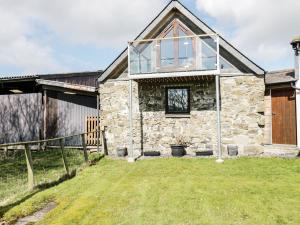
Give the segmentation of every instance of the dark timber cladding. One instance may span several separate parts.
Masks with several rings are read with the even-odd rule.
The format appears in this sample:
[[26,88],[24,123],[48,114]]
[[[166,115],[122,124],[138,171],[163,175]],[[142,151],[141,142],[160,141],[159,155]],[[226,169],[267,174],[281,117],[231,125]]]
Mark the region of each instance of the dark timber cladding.
[[[96,97],[92,96],[74,95],[65,94],[61,92],[48,91],[48,104],[47,131],[47,138],[69,135],[77,134],[85,132],[85,128],[86,118],[89,116],[97,116],[97,106]],[[66,145],[81,145],[80,139],[66,140]]]
[[286,89],[275,89],[271,91],[272,99],[272,138],[273,144],[286,144],[295,145],[297,144],[296,133],[296,115],[295,90],[290,88]]

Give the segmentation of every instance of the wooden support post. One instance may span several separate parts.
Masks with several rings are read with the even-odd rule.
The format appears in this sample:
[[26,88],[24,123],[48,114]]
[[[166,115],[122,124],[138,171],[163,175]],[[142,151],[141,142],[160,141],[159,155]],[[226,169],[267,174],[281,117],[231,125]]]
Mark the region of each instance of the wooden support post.
[[25,152],[27,168],[28,176],[28,188],[29,190],[33,190],[34,186],[34,180],[33,167],[33,163],[32,158],[31,151],[28,144],[26,144],[24,145],[25,149]]
[[[47,94],[47,90],[44,90],[43,99],[43,139],[45,140],[47,137],[47,121],[48,113],[47,106],[48,108],[47,100],[48,102]],[[43,145],[43,149],[46,150],[47,142],[44,142]]]
[[100,95],[98,91],[97,98],[97,124],[96,122],[97,126],[96,134],[97,140],[97,151],[99,154],[100,150],[100,146],[99,148],[100,144],[100,117],[99,119],[100,111],[99,113],[100,109]]
[[104,155],[108,155],[107,149],[107,145],[105,137],[105,130],[102,130],[101,133],[102,141],[103,151]]
[[8,146],[4,147],[4,157],[5,159],[8,158]]
[[64,139],[60,139],[59,141],[60,141],[61,152],[64,166],[65,169],[67,174],[70,175],[69,170],[68,164],[67,161],[64,150]]
[[83,149],[85,162],[87,163],[88,161],[88,156],[86,144],[85,139],[85,134],[81,134],[82,142]]

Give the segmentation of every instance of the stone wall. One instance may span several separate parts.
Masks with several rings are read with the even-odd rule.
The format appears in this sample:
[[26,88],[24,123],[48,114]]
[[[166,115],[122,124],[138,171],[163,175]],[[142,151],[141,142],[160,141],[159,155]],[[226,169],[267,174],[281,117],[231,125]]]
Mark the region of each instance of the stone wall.
[[100,84],[100,116],[101,114],[100,121],[101,127],[106,127],[105,133],[107,141],[107,146],[110,153],[117,147],[126,147],[127,145],[126,141],[129,134],[128,115],[128,93],[127,82],[109,82],[109,81],[103,84]]
[[[182,139],[188,143],[187,153],[193,153],[198,150],[214,149],[212,145],[216,142],[216,116],[215,83],[214,81],[198,81],[200,82],[186,83],[170,83],[163,85],[158,85],[140,84],[139,89],[140,112],[142,116],[143,151],[158,150],[162,152],[162,154],[171,154],[170,144],[176,144],[178,139]],[[190,98],[191,112],[189,116],[181,116],[177,117],[170,115],[165,115],[165,88],[171,86],[190,86]]]
[[[129,147],[130,145],[129,139],[130,135],[129,116],[129,112],[128,108],[129,102],[129,81],[110,80],[100,85],[100,121],[101,127],[105,127],[105,131],[107,143],[107,147],[110,154],[116,154],[116,149],[122,147]],[[139,155],[141,148],[140,131],[141,129],[139,125],[140,121],[138,115],[139,110],[138,101],[138,86],[136,82],[133,82],[133,99],[134,141],[134,147],[136,150],[135,155]]]
[[226,77],[221,77],[221,104],[222,144],[224,149],[229,144],[238,145],[240,153],[245,155],[254,154],[259,154],[263,152],[263,144],[265,120],[264,113],[265,109],[264,98],[265,89],[263,76],[259,77],[242,75],[244,76]]
[[265,103],[265,121],[264,138],[264,144],[272,144],[272,107],[271,90],[269,89],[267,90],[266,90],[264,99]]
[[[170,144],[175,144],[177,138],[183,138],[186,142],[190,143],[186,152],[192,154],[196,151],[207,150],[212,150],[216,151],[216,115],[215,82],[211,81],[199,82],[158,84],[138,83],[134,82],[133,105],[134,143],[135,155],[139,155],[141,151],[158,150],[165,154],[170,154]],[[265,109],[264,104],[264,79],[261,77],[243,75],[232,77],[221,77],[221,110],[222,132],[222,146],[225,154],[227,145],[231,144],[238,145],[240,153],[245,154],[258,154],[262,151],[262,147],[264,136],[264,113]],[[106,132],[108,148],[110,154],[114,154],[117,147],[129,147],[130,133],[129,134],[128,106],[129,94],[128,81],[110,80],[100,86],[101,116],[101,126],[107,126]],[[178,117],[165,115],[165,87],[170,86],[185,86],[189,86],[191,91],[191,112],[189,116]]]

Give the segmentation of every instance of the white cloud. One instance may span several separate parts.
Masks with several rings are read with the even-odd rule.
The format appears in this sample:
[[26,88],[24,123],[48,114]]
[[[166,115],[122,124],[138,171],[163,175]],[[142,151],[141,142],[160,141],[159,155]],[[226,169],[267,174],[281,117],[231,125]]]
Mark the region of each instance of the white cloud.
[[197,5],[199,9],[204,11],[217,20],[219,30],[228,30],[224,36],[231,37],[233,44],[243,51],[252,58],[261,64],[268,65],[272,68],[276,68],[276,64],[281,60],[286,60],[287,56],[291,61],[292,66],[292,55],[293,53],[289,43],[293,37],[300,35],[299,26],[300,28],[300,16],[299,18],[300,1],[296,0],[239,0],[197,0]]
[[[49,1],[35,0],[0,0],[0,65],[12,66],[19,68],[25,72],[51,72],[69,70],[63,63],[56,59],[56,53],[50,43],[45,36],[36,34],[40,28],[35,27],[36,23],[41,24],[55,36],[72,43],[77,44],[90,44],[105,48],[125,46],[127,41],[133,39],[153,18],[165,4],[167,0],[132,0],[128,1],[122,0],[115,0],[111,1],[101,0],[53,0]],[[70,56],[71,60],[75,60],[73,56]]]
[[108,47],[118,45],[125,45],[128,40],[133,39],[136,34],[142,30],[145,26],[159,11],[163,6],[166,0],[132,0],[128,1],[120,0],[107,1],[101,0],[75,0],[52,0],[47,3],[45,2],[37,1],[38,15],[40,19],[44,21],[54,30],[65,38],[78,43],[94,43],[100,46],[104,46]]
[[0,25],[0,66],[7,66],[22,70],[22,73],[28,74],[29,73],[37,73],[47,71],[52,71],[63,70],[64,72],[64,67],[62,66],[54,59],[52,50],[50,46],[45,46],[37,40],[34,40],[27,37],[28,31],[32,30],[25,16],[20,13],[19,10],[13,11],[6,7],[5,8],[5,4],[0,1]]

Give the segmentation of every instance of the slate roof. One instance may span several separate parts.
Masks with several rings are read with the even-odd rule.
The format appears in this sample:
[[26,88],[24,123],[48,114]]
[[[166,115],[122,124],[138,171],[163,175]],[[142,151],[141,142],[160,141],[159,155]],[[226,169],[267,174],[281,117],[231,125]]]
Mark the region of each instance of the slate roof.
[[265,77],[265,83],[268,85],[272,84],[287,83],[295,82],[298,79],[295,79],[295,70],[293,69],[285,69],[287,70],[272,71],[267,73]]

